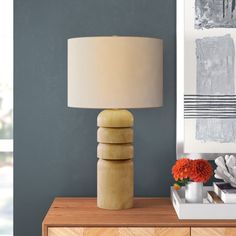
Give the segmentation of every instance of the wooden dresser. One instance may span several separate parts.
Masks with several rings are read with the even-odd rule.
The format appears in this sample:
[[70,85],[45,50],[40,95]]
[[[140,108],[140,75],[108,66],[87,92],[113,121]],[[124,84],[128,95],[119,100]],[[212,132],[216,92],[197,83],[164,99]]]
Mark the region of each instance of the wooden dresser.
[[236,236],[236,220],[179,220],[173,208],[169,198],[135,198],[134,208],[120,211],[112,211],[100,209],[96,207],[96,198],[56,198],[53,202],[43,222],[42,227],[43,236]]

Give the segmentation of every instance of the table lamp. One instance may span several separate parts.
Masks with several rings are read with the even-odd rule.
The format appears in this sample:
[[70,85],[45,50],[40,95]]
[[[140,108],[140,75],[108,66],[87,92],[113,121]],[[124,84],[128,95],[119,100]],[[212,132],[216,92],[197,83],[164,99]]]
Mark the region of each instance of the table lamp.
[[133,158],[134,154],[133,145],[133,125],[134,121],[133,116],[126,108],[145,108],[158,107],[162,106],[163,74],[163,51],[162,40],[156,38],[112,36],[106,37],[89,37],[73,38],[68,40],[68,107],[105,109],[98,115],[97,120],[98,129],[97,136],[98,145],[97,150],[98,163],[97,164],[97,206],[104,209],[117,210],[130,208],[133,206],[134,184]]

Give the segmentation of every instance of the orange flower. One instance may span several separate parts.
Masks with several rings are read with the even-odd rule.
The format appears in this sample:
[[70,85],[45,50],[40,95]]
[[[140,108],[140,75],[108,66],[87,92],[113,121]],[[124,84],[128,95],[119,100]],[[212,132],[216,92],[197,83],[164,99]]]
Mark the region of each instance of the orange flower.
[[213,171],[212,167],[208,161],[202,159],[198,159],[196,160],[192,160],[192,169],[190,177],[191,180],[195,182],[201,182],[205,183],[206,182],[209,180],[213,173]]
[[173,188],[176,190],[178,190],[182,187],[178,184],[176,182],[173,186]]
[[185,158],[177,160],[175,165],[173,166],[172,171],[173,176],[176,181],[178,180],[182,180],[190,177],[191,171],[192,169],[191,160],[187,159],[188,158]]

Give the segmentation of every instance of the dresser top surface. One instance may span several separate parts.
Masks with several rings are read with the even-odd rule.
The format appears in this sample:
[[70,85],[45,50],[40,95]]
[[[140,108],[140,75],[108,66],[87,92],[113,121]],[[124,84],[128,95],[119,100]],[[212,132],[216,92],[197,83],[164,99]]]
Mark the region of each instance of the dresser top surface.
[[44,219],[43,225],[50,227],[92,227],[132,227],[195,227],[236,227],[236,220],[179,220],[172,205],[170,198],[135,198],[134,203],[134,208],[131,209],[115,211],[100,209],[96,206],[96,198],[55,198]]

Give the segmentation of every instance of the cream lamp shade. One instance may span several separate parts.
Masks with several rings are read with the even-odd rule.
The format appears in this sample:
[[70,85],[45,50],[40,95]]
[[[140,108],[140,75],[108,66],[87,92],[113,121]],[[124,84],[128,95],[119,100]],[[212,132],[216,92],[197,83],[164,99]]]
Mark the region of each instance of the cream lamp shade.
[[156,38],[134,37],[127,37],[112,36],[108,37],[91,37],[73,38],[68,40],[68,107],[93,108],[137,108],[158,107],[162,106],[163,74],[163,45],[162,40]]

